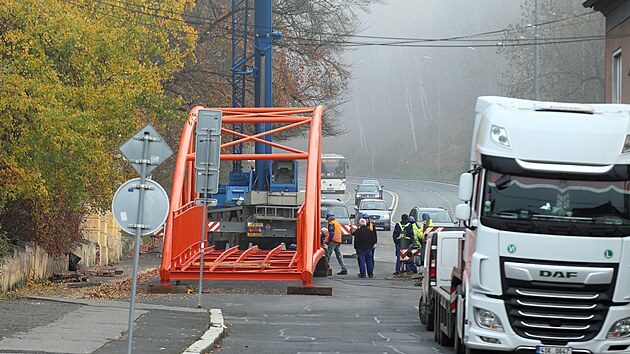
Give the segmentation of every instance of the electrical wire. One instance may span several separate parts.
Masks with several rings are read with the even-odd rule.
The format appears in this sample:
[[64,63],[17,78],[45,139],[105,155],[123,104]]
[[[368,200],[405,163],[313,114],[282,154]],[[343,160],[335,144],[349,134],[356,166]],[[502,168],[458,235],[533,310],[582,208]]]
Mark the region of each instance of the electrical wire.
[[[336,44],[349,47],[378,46],[411,47],[435,47],[439,48],[458,47],[503,47],[540,45],[564,43],[572,43],[586,41],[607,39],[607,36],[548,37],[543,39],[474,39],[478,37],[506,33],[532,27],[543,26],[597,13],[593,11],[580,14],[530,25],[458,36],[439,38],[424,38],[377,36],[350,34],[333,34],[338,37],[371,39],[392,40],[397,42],[368,42],[320,40],[312,38],[293,36],[283,36],[287,39],[298,40],[306,40],[314,42],[310,45],[319,45],[323,43]],[[201,16],[178,14],[180,16],[187,16],[206,21],[204,22],[193,22],[180,18],[164,16],[111,3],[101,0],[94,0],[96,3],[144,15],[167,20],[181,22],[188,25],[214,24],[213,19]],[[140,8],[176,14],[178,13],[173,11],[145,6],[122,1],[120,3]],[[424,42],[466,42],[466,45],[430,45],[412,44]],[[332,35],[331,33],[310,31],[306,33],[321,35]],[[85,8],[88,6],[74,3],[68,0],[60,0],[67,3]],[[231,33],[232,29],[217,26],[214,28]],[[136,21],[139,23],[154,27],[163,27],[146,23],[147,22]],[[97,12],[103,15],[110,15],[116,18],[121,17],[103,12]],[[510,41],[523,42],[515,44],[505,44]],[[477,43],[498,42],[490,45]],[[167,29],[188,34],[189,32]],[[626,35],[617,35],[617,38],[622,38]]]

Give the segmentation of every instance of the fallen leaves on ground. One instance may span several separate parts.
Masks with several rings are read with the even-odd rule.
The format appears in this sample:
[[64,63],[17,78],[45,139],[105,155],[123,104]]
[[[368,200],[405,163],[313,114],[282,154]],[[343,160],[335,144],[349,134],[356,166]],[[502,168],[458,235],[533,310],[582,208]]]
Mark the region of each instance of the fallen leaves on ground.
[[[113,300],[126,298],[130,297],[132,283],[130,275],[127,273],[110,277],[94,277],[90,280],[99,282],[103,285],[93,287],[73,288],[67,288],[68,283],[38,283],[15,290],[11,293],[16,296],[36,296],[59,297],[78,298],[98,300]],[[138,275],[137,282],[137,290],[142,284],[159,276],[159,270],[156,268],[152,268]]]
[[[85,299],[91,299],[106,300],[126,298],[130,296],[132,285],[132,279],[129,278],[119,282],[100,286],[89,292],[82,297]],[[153,279],[159,275],[159,269],[153,269],[138,276],[137,281],[137,289],[140,284]]]

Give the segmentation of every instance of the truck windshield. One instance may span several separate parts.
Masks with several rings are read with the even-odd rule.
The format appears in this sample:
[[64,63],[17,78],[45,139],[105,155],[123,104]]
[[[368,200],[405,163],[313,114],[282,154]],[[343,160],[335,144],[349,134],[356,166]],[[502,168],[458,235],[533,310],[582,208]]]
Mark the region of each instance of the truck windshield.
[[321,178],[342,178],[340,179],[346,178],[345,163],[345,159],[321,159]]
[[524,177],[487,171],[484,183],[484,192],[481,210],[481,223],[497,229],[521,232],[584,236],[621,236],[630,235],[630,181],[591,181]]

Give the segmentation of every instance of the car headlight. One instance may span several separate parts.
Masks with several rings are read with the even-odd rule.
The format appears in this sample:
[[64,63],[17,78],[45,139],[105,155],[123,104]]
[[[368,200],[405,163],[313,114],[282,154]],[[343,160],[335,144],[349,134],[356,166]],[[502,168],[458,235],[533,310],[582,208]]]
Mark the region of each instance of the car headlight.
[[390,218],[390,214],[388,213],[384,213],[383,218],[385,219],[389,219]]
[[493,312],[485,309],[474,307],[474,312],[476,323],[481,327],[487,329],[503,332],[503,327],[501,322],[498,316]]
[[626,318],[619,320],[612,325],[607,334],[607,338],[626,338],[630,337],[630,318]]

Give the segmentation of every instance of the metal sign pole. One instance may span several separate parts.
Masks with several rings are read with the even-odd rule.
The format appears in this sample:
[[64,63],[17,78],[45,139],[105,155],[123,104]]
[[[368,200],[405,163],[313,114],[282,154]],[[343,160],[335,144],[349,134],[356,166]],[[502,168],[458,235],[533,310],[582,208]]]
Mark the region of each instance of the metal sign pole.
[[[120,150],[132,166],[139,174],[141,178],[129,180],[119,187],[112,201],[112,212],[117,223],[124,231],[131,234],[135,231],[134,264],[132,278],[132,288],[130,296],[130,303],[128,329],[128,354],[132,353],[133,326],[140,246],[141,236],[153,233],[166,221],[168,212],[168,196],[159,184],[151,180],[146,179],[147,175],[173,153],[151,124],[147,124],[130,139],[120,146]],[[145,216],[145,200],[149,192],[148,200],[152,204],[147,209]],[[133,206],[136,202],[136,190],[138,190],[137,197],[137,210]],[[133,220],[135,214],[135,224],[130,224]]]
[[207,132],[207,140],[208,142],[206,152],[206,163],[205,167],[204,184],[203,211],[202,224],[201,247],[200,269],[199,278],[198,303],[197,307],[202,308],[201,301],[202,303],[202,291],[203,271],[203,267],[205,252],[205,243],[207,235],[206,229],[207,223],[208,203],[208,193],[209,171],[209,159],[210,151],[211,143],[210,145],[211,138],[210,133],[211,129],[205,129]]
[[132,354],[133,323],[135,307],[135,300],[139,259],[139,253],[142,230],[143,229],[144,197],[146,185],[146,168],[148,160],[148,146],[151,138],[148,132],[145,132],[141,138],[143,141],[142,156],[141,160],[142,164],[140,176],[139,195],[137,220],[135,225],[136,231],[134,253],[134,262],[132,278],[132,285],[129,314],[128,327],[128,354]]

